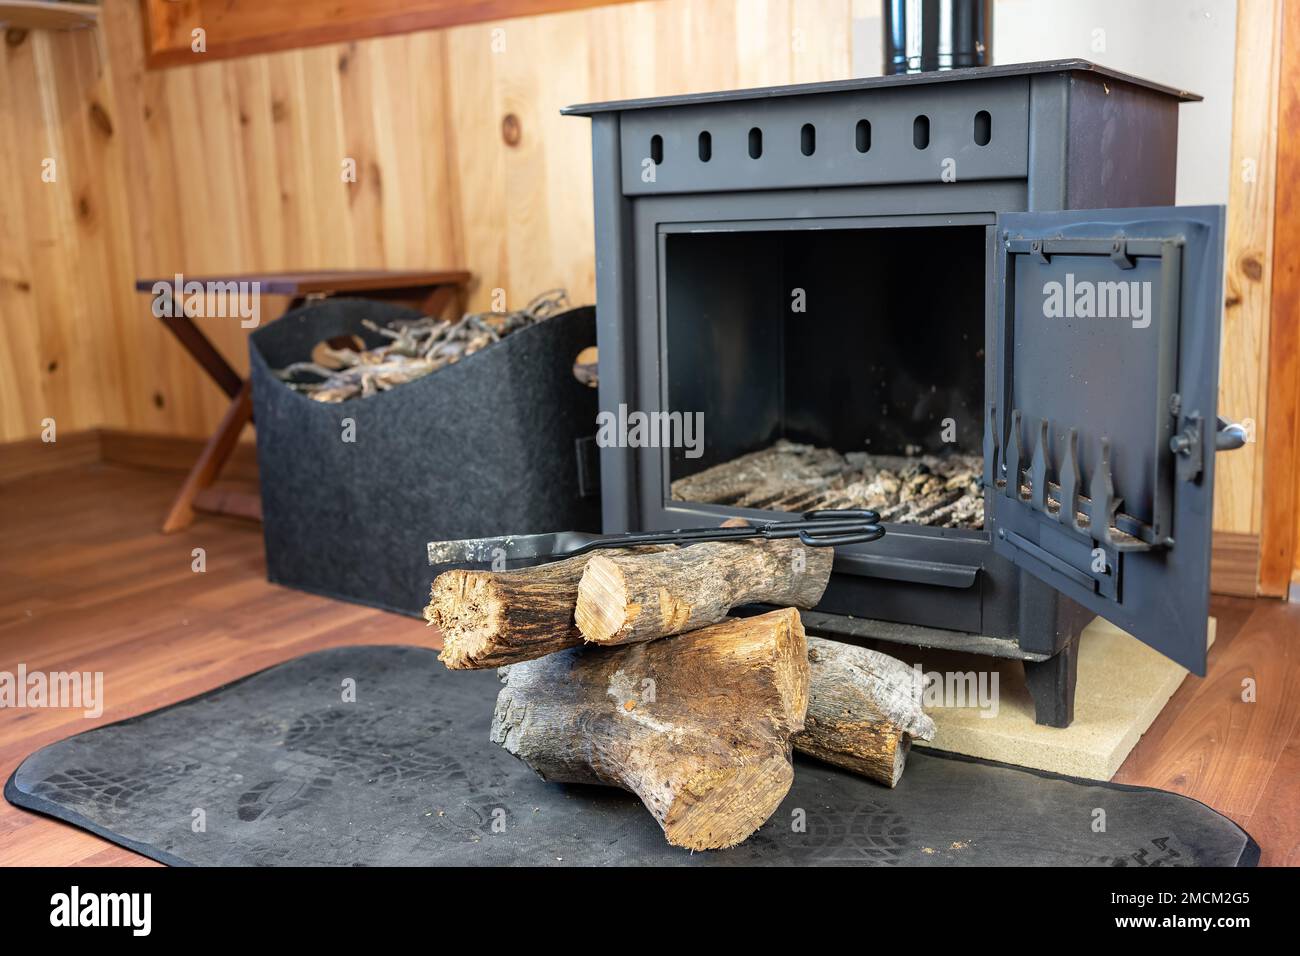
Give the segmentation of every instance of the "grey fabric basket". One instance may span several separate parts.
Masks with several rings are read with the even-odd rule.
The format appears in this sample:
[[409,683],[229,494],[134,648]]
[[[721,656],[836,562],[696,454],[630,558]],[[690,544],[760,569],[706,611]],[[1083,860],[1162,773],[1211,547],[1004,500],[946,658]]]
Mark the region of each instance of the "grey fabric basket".
[[[599,530],[599,491],[580,478],[580,452],[591,450],[597,408],[596,391],[575,381],[571,367],[579,350],[595,343],[595,308],[577,308],[512,334],[453,365],[379,395],[333,404],[318,403],[286,386],[271,371],[307,358],[316,342],[339,335],[358,334],[370,347],[384,340],[361,325],[365,318],[379,324],[420,315],[411,309],[384,303],[343,298],[318,301],[295,310],[250,336],[250,358],[268,578],[275,583],[417,616],[427,601],[430,582],[426,546],[430,540],[568,529]],[[342,440],[349,418],[355,441]]]

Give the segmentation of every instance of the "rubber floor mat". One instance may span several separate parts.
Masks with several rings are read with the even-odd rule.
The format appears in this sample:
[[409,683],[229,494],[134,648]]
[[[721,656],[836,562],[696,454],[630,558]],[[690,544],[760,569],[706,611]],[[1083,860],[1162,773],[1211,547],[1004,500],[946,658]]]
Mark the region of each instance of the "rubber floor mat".
[[1254,865],[1260,849],[1241,827],[1199,802],[1164,791],[1083,781],[966,759],[913,751],[900,785],[893,791],[832,767],[798,756],[793,789],[773,816],[746,842],[730,850],[690,853],[667,844],[658,825],[634,796],[611,788],[550,785],[487,739],[499,683],[493,671],[449,673],[428,648],[362,645],[321,651],[281,664],[175,705],[62,740],[26,758],[3,791],[10,803],[64,820],[164,863],[212,865],[1015,865]]

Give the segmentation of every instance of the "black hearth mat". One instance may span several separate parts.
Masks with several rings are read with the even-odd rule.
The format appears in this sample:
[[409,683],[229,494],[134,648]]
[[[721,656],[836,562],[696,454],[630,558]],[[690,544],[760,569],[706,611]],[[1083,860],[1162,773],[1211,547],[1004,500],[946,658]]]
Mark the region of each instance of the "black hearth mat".
[[782,864],[923,865],[1250,865],[1258,859],[1258,846],[1238,825],[1194,800],[1156,790],[1092,783],[981,762],[913,752],[900,786],[892,791],[826,765],[799,758],[793,789],[774,816],[737,849],[692,854],[667,845],[657,824],[634,796],[609,788],[549,785],[487,739],[498,683],[494,672],[450,673],[427,648],[359,645],[309,654],[167,708],[84,733],[44,748],[23,761],[4,787],[9,802],[67,821],[164,863],[221,865]]

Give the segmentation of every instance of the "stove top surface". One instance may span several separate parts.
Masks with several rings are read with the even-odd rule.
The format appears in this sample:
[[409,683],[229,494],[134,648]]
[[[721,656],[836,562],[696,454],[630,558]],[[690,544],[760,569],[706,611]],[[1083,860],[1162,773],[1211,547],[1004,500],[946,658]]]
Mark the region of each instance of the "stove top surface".
[[1081,59],[1066,59],[895,75],[857,78],[844,80],[726,91],[719,91],[573,105],[560,110],[564,115],[585,115],[643,109],[674,107],[778,97],[847,92],[922,84],[947,83],[1049,73],[1071,72],[1088,73],[1163,93],[1184,102],[1200,101],[1204,98],[1192,92],[1175,88]]

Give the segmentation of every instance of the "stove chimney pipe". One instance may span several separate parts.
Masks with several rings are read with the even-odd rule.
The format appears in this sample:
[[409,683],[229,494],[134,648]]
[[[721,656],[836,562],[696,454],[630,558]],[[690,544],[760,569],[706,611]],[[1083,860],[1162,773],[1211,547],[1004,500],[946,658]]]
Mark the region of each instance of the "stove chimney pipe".
[[890,75],[991,65],[992,0],[883,0],[884,50],[884,73]]

